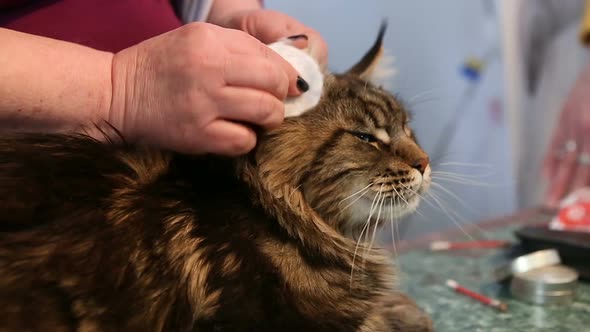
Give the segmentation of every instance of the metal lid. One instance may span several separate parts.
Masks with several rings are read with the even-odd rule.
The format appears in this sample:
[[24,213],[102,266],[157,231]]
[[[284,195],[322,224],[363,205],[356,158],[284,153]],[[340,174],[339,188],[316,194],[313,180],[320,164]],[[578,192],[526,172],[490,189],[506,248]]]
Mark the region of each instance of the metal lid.
[[529,271],[514,275],[510,285],[511,292],[515,297],[528,302],[536,304],[569,304],[574,300],[578,277],[578,273],[573,269],[560,265],[548,266],[535,269]]
[[501,266],[494,270],[494,276],[499,280],[503,280],[511,276],[533,270],[538,268],[556,265],[561,263],[560,257],[557,251],[553,249],[548,249],[539,251],[518,257],[509,263]]

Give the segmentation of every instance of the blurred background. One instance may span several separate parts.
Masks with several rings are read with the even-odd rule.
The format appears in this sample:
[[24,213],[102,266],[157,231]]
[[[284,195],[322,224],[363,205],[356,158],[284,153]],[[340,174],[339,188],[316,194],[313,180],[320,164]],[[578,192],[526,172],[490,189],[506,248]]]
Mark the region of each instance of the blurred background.
[[[397,0],[343,1],[332,0],[310,1],[265,0],[266,7],[286,12],[318,30],[330,46],[329,65],[332,71],[344,71],[361,57],[373,42],[382,19],[387,19],[389,25],[384,42],[389,54],[394,56],[397,73],[392,82],[392,91],[404,100],[413,115],[413,126],[420,142],[431,157],[435,184],[416,214],[400,225],[401,238],[415,238],[427,233],[461,227],[474,236],[478,235],[477,223],[539,204],[545,183],[540,173],[541,160],[562,103],[586,60],[586,53],[579,41],[578,34],[584,0],[459,0],[441,1],[419,0],[405,1]],[[386,228],[383,238],[392,233]]]

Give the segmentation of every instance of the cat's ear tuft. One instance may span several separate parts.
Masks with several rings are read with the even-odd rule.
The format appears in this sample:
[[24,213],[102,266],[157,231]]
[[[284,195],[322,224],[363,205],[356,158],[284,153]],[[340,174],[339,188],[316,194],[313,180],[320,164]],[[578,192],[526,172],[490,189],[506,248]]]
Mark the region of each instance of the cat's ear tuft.
[[346,72],[347,74],[356,76],[366,81],[368,81],[377,85],[384,85],[390,82],[392,77],[397,73],[393,64],[393,57],[390,55],[386,55],[383,45],[383,40],[387,26],[387,22],[384,20],[381,25],[376,39],[372,46],[364,55],[361,60]]

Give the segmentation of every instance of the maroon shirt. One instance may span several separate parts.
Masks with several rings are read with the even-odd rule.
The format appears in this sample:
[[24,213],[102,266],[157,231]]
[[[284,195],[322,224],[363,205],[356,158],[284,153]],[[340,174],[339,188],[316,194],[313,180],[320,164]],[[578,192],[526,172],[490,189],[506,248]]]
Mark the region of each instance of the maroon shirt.
[[76,43],[106,51],[116,52],[150,38],[181,26],[182,22],[176,15],[173,7],[169,0],[0,0],[0,27]]

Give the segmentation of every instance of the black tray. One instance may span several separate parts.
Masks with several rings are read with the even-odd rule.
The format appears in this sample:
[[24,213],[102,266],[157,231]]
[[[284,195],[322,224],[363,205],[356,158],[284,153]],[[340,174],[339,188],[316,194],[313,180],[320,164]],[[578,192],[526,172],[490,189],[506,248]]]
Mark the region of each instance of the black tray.
[[576,269],[580,275],[581,279],[590,281],[590,233],[560,231],[550,230],[546,224],[541,226],[526,226],[519,229],[515,232],[516,236],[520,239],[522,247],[529,252],[552,248],[558,251],[563,264]]

